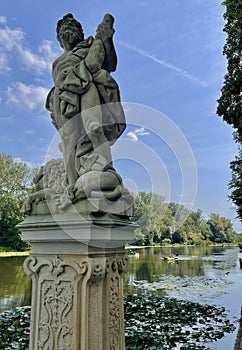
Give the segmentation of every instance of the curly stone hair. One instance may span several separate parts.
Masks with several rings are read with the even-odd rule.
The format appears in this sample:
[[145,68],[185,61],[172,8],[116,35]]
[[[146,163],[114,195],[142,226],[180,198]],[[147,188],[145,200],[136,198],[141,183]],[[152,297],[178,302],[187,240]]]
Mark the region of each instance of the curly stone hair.
[[60,43],[61,39],[60,41],[60,35],[61,29],[65,24],[70,23],[80,31],[80,35],[82,36],[82,39],[84,39],[84,35],[83,30],[81,23],[77,21],[71,13],[68,13],[61,19],[57,22],[57,26],[56,30],[57,34],[57,38]]

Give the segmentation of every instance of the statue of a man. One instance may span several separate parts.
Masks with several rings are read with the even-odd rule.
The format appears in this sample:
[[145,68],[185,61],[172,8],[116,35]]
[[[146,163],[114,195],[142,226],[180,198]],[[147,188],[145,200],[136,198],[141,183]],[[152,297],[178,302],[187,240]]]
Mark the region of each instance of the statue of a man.
[[[115,80],[111,77],[110,72],[115,71],[117,63],[117,59],[113,41],[114,30],[113,25],[114,20],[111,15],[106,14],[97,29],[95,38],[90,37],[85,40],[81,24],[70,13],[57,22],[57,38],[64,52],[53,64],[52,75],[53,73],[54,86],[47,96],[46,107],[51,113],[52,122],[60,134],[61,138],[61,148],[63,155],[65,167],[67,186],[70,199],[74,201],[79,196],[85,198],[85,188],[84,182],[89,183],[99,182],[100,189],[108,189],[112,191],[121,180],[113,168],[110,148],[110,144],[114,143],[124,130],[126,125],[123,111],[120,101],[119,89]],[[108,183],[115,179],[113,187]]]

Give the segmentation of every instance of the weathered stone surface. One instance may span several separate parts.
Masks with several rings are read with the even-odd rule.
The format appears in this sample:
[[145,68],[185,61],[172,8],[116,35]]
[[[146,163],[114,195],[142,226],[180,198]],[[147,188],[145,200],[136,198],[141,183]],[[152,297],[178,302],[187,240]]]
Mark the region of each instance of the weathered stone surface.
[[[133,215],[133,199],[128,190],[121,186],[121,180],[116,180],[116,189],[112,191],[110,190],[101,191],[98,184],[102,183],[102,188],[107,187],[108,180],[107,177],[111,178],[110,183],[115,183],[116,173],[111,171],[103,172],[99,172],[93,175],[91,171],[76,182],[84,181],[83,190],[85,190],[86,196],[81,196],[77,194],[73,202],[66,191],[65,180],[65,171],[63,159],[53,159],[44,166],[42,166],[35,180],[37,191],[30,195],[24,205],[23,210],[27,215],[42,215],[62,213],[68,214],[71,213],[80,213],[84,217],[95,215],[95,213],[101,215],[106,213],[126,217],[127,219]],[[100,177],[99,182],[96,183],[98,176]],[[88,175],[86,179],[84,178]]]
[[125,350],[124,335],[123,294],[123,273],[128,269],[129,261],[124,249],[125,243],[133,240],[133,234],[134,226],[116,218],[112,221],[100,219],[92,222],[81,220],[79,215],[73,215],[68,217],[59,215],[55,216],[50,215],[30,216],[18,226],[22,232],[23,240],[30,242],[32,247],[31,255],[26,260],[24,264],[26,273],[32,277],[32,305],[30,350]]
[[[35,215],[45,211],[42,201],[49,201],[49,207],[55,212],[60,212],[72,204],[91,198],[103,198],[113,203],[120,202],[120,212],[117,204],[114,210],[124,216],[124,203],[132,201],[130,194],[124,187],[120,176],[113,167],[110,146],[120,137],[126,126],[125,117],[121,103],[118,85],[110,73],[116,69],[117,59],[113,41],[114,31],[113,27],[114,19],[110,14],[106,14],[97,29],[96,36],[85,39],[81,25],[71,14],[67,14],[57,23],[57,37],[64,52],[53,64],[52,70],[54,85],[47,97],[46,106],[51,113],[51,119],[61,138],[60,148],[64,159],[53,159],[41,168],[35,180],[36,186],[36,192],[30,195],[23,208],[23,212],[28,215]],[[86,205],[81,204],[78,209],[85,211]],[[104,210],[105,205],[100,202],[100,212]],[[110,211],[108,205],[106,210]]]
[[128,257],[120,253],[107,253],[93,257],[74,255],[52,255],[30,256],[25,262],[25,272],[32,277],[33,281],[31,333],[30,349],[53,350],[108,350],[125,350],[123,323],[123,295],[122,274],[128,267]]
[[133,232],[136,226],[125,220],[115,217],[112,219],[109,217],[97,217],[92,220],[83,220],[78,214],[64,215],[57,214],[53,215],[29,216],[25,221],[18,225],[18,227],[22,233],[22,239],[31,243],[31,253],[39,253],[43,254],[48,253],[52,253],[79,254],[91,252],[102,252],[103,249],[119,249],[124,247],[127,242],[133,241]]
[[124,248],[125,244],[132,241],[135,227],[131,222],[133,211],[133,199],[128,190],[124,188],[121,177],[113,167],[110,147],[118,138],[126,127],[124,114],[120,101],[118,85],[109,73],[116,69],[117,59],[113,42],[113,17],[108,14],[104,16],[102,23],[98,26],[95,38],[84,38],[81,24],[70,14],[66,14],[57,24],[57,37],[64,52],[53,64],[53,72],[54,86],[47,96],[46,107],[51,113],[52,122],[59,132],[61,139],[60,147],[64,158],[50,160],[41,168],[35,179],[35,192],[30,195],[23,207],[23,211],[27,216],[26,220],[17,226],[22,231],[22,239],[31,243],[32,250],[24,265],[26,273],[32,277],[32,310],[31,319],[30,350],[125,350],[123,303],[123,273],[128,269],[128,260]]

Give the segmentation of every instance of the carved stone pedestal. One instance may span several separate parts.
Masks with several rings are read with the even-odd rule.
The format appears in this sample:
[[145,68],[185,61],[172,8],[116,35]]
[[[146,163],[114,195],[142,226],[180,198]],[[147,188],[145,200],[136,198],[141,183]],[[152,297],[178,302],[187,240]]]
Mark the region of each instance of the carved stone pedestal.
[[29,217],[26,221],[19,225],[24,241],[29,241],[32,246],[32,250],[24,265],[26,273],[32,277],[32,304],[30,350],[125,350],[124,331],[123,298],[123,273],[128,269],[129,261],[124,249],[125,242],[133,240],[133,225],[117,220],[102,223],[101,220],[83,221],[72,217],[72,221],[60,216],[57,222],[51,215],[42,217],[36,216]]

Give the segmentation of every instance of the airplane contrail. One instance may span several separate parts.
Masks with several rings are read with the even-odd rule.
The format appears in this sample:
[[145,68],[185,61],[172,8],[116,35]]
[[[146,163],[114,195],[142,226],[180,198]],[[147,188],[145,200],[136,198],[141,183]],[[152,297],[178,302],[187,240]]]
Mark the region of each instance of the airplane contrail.
[[120,44],[150,59],[157,63],[173,70],[190,80],[199,84],[200,85],[205,87],[209,85],[204,81],[203,81],[196,77],[191,74],[185,70],[179,67],[178,67],[171,63],[165,60],[158,58],[154,55],[144,50],[131,45],[125,42],[118,40],[116,41],[120,43]]

